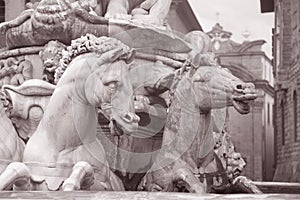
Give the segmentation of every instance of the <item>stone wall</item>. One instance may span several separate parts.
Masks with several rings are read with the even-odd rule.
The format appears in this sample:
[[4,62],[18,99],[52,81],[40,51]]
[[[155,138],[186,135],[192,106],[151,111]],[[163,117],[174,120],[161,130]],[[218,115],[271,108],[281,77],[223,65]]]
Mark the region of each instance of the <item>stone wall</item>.
[[275,56],[279,55],[280,57],[274,59],[280,61],[277,64],[278,68],[276,70],[276,94],[274,122],[276,123],[276,153],[277,167],[274,180],[277,181],[300,182],[300,126],[299,122],[300,110],[300,77],[299,79],[300,74],[299,67],[300,69],[299,49],[300,33],[299,35],[300,27],[300,2],[296,0],[286,1],[279,1],[277,0],[275,6],[275,12],[277,17],[276,24],[280,29],[279,38],[281,49],[277,49],[281,54],[275,54]]

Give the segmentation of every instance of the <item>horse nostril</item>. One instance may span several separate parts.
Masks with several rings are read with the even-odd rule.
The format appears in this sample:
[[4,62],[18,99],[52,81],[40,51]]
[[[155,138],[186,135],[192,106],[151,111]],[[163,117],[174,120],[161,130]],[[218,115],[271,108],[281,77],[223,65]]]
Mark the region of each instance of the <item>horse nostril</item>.
[[243,88],[244,87],[240,84],[239,84],[235,87],[239,90],[242,90]]
[[134,113],[128,113],[130,112],[126,113],[123,115],[123,120],[128,123],[138,123],[140,121],[140,117]]
[[126,122],[131,123],[133,121],[133,117],[128,113],[126,113],[123,117],[123,118]]

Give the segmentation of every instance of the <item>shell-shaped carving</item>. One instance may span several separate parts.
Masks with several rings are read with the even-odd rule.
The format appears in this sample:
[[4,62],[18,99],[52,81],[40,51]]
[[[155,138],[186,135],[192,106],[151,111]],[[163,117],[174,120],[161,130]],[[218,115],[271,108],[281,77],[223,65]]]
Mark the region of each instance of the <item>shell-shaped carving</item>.
[[20,86],[4,85],[3,88],[5,90],[10,90],[18,94],[26,96],[51,96],[53,92],[55,89],[55,85],[49,83],[38,79],[32,79],[27,81],[26,81]]
[[48,104],[50,98],[56,86],[41,80],[36,79],[32,79],[25,82],[20,86],[15,86],[7,85],[3,86],[5,93],[5,98],[10,100],[8,101],[10,102],[7,106],[7,113],[10,118],[18,131],[20,137],[26,140],[34,133],[39,123]]
[[26,140],[31,137],[37,128],[41,119],[42,119],[44,112],[43,108],[42,108],[39,106],[34,106],[30,108],[28,112],[28,119],[13,118],[12,121],[14,122],[15,126],[17,129],[20,137]]

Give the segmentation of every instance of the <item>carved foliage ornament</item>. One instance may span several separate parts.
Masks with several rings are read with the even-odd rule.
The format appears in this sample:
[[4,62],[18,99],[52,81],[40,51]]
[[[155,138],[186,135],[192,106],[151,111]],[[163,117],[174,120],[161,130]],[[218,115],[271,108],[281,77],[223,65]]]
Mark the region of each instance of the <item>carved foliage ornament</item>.
[[10,57],[4,60],[0,60],[0,87],[6,84],[13,85],[20,85],[25,81],[31,79],[32,79],[32,75],[33,67],[30,61],[26,60],[24,56],[18,56],[14,57]]

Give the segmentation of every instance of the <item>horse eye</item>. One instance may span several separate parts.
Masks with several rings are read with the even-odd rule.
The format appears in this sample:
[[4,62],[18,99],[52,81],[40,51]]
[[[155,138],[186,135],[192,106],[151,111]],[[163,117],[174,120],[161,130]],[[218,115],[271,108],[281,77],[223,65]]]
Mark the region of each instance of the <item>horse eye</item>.
[[111,81],[104,84],[104,85],[109,87],[113,89],[117,88],[119,86],[119,82],[117,81]]

